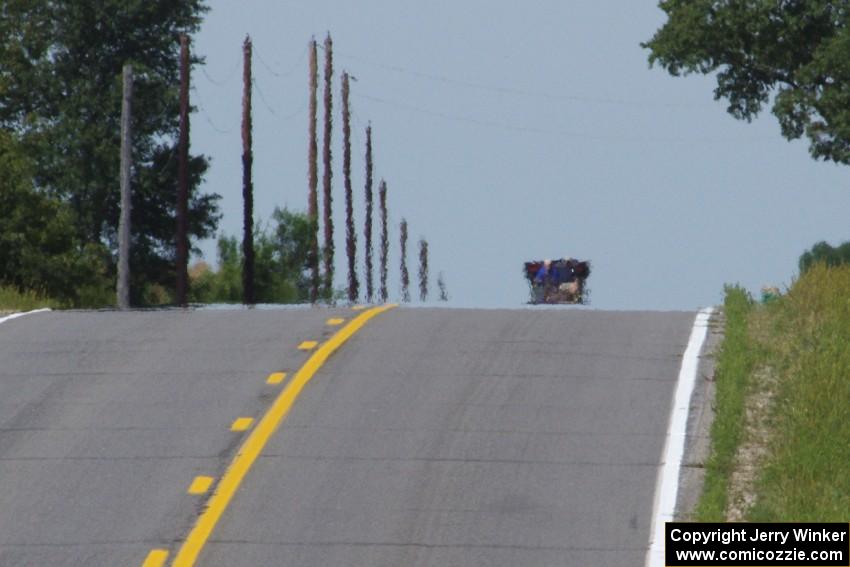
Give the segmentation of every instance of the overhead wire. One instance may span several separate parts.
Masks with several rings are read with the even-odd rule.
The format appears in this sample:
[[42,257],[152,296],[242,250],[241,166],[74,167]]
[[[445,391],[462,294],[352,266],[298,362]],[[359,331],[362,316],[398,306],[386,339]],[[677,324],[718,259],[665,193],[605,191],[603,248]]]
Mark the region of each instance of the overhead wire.
[[225,129],[218,126],[216,124],[212,119],[205,107],[203,100],[199,93],[199,89],[192,89],[193,96],[197,101],[196,106],[200,111],[205,120],[215,132],[226,135],[231,134],[234,130],[233,128]]
[[309,49],[309,45],[305,45],[301,52],[292,64],[283,71],[275,71],[270,64],[266,62],[256,44],[254,46],[253,53],[262,66],[272,75],[278,78],[285,78],[290,76],[298,70]]
[[202,73],[207,80],[214,85],[220,87],[229,84],[233,79],[241,65],[241,56],[235,62],[224,78],[220,80],[212,77],[208,71],[205,64],[200,66]]
[[271,106],[266,99],[262,90],[260,87],[258,82],[256,78],[252,78],[252,85],[256,90],[259,95],[260,100],[273,115],[277,115],[277,112]]
[[584,103],[648,107],[664,107],[668,108],[683,107],[706,107],[710,105],[695,103],[686,103],[667,101],[644,101],[605,97],[592,97],[570,94],[528,90],[492,84],[479,83],[431,73],[427,73],[396,65],[391,65],[335,50],[334,55],[340,57],[358,61],[372,66],[422,79],[470,89],[489,91],[502,94],[559,100],[565,100]]
[[[708,143],[725,143],[731,141],[727,138],[719,138],[715,139],[707,138],[698,139],[676,138],[629,137],[625,136],[603,136],[575,131],[519,125],[489,120],[484,120],[469,116],[446,113],[370,95],[352,90],[353,96],[363,99],[403,109],[407,111],[435,117],[450,121],[463,122],[482,126],[491,127],[526,133],[533,133],[555,135],[598,141],[674,143],[689,143],[693,142]],[[768,138],[753,138],[746,141],[760,141]]]
[[280,116],[279,120],[283,122],[288,121],[298,116],[304,112],[309,105],[305,102],[296,110],[286,115]]

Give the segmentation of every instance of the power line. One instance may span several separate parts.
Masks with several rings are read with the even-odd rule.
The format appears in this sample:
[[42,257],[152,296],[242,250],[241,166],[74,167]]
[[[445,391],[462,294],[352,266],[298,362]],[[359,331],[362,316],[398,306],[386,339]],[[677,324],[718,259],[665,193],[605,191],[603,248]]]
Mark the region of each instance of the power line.
[[220,134],[227,135],[232,134],[233,129],[224,129],[219,127],[214,123],[209,115],[202,105],[198,105],[198,107],[205,120],[212,129],[216,132]]
[[239,68],[240,64],[240,60],[237,59],[234,64],[226,75],[224,79],[220,80],[213,78],[206,69],[206,65],[202,65],[200,66],[202,73],[209,82],[216,86],[224,86],[230,83],[236,74]]
[[234,128],[226,129],[221,128],[216,125],[207,111],[206,111],[204,102],[200,96],[198,89],[193,89],[193,98],[197,99],[196,107],[199,109],[205,120],[214,131],[220,134],[231,134]]
[[407,111],[440,118],[446,120],[508,130],[525,133],[533,133],[563,136],[598,141],[676,143],[727,143],[731,141],[763,141],[769,138],[757,138],[734,140],[717,138],[717,139],[704,138],[700,139],[631,137],[611,136],[602,136],[581,132],[565,130],[534,127],[480,119],[468,116],[450,114],[356,92],[351,93],[359,98],[399,108]]
[[260,63],[269,73],[278,78],[284,78],[288,77],[297,71],[306,55],[310,45],[305,45],[300,54],[292,65],[291,65],[283,71],[275,71],[265,60],[255,45],[253,54],[254,54]]
[[281,116],[279,119],[282,122],[288,121],[298,116],[304,112],[307,109],[308,105],[305,101],[298,109],[294,111],[289,114]]
[[560,93],[527,90],[497,85],[473,82],[435,74],[427,73],[395,65],[391,65],[349,54],[334,52],[335,56],[361,62],[375,67],[418,78],[470,89],[481,90],[510,95],[571,101],[592,104],[620,105],[625,106],[679,108],[694,107],[708,107],[709,105],[694,103],[683,103],[664,101],[641,101],[615,98],[591,97]]
[[[262,66],[272,75],[277,78],[285,78],[296,72],[300,66],[307,52],[308,48],[306,46],[295,60],[293,64],[284,71],[275,71],[272,67],[262,56],[255,45],[253,50],[253,54]],[[242,60],[240,55],[236,60],[231,68],[226,74],[224,79],[217,79],[209,74],[204,64],[200,66],[202,73],[209,82],[216,86],[224,86],[228,84],[232,81],[240,67]]]
[[272,114],[275,115],[277,114],[275,110],[270,106],[265,97],[262,90],[259,85],[256,79],[252,79],[252,84],[260,96],[261,101]]

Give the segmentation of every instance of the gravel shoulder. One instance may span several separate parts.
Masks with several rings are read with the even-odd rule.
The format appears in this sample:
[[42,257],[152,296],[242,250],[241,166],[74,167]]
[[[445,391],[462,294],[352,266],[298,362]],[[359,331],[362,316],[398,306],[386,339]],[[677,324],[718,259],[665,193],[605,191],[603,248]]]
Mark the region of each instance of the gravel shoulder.
[[713,406],[715,393],[714,373],[715,367],[715,353],[723,338],[724,320],[723,311],[719,310],[712,315],[709,326],[709,332],[700,355],[700,363],[697,382],[692,396],[688,424],[685,449],[679,481],[679,489],[676,510],[676,520],[693,521],[693,514],[702,492],[705,473],[705,464],[709,456],[711,445],[710,431],[714,416]]

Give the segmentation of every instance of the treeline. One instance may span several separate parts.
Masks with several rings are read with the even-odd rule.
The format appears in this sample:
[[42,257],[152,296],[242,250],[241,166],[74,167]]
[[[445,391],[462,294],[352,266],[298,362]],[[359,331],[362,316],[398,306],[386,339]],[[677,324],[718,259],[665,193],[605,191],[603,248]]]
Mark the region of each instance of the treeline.
[[821,263],[831,267],[850,264],[850,242],[845,242],[836,247],[830,246],[825,240],[817,243],[809,250],[805,252],[800,256],[798,264],[800,274],[803,275],[816,264]]
[[[319,204],[318,45],[310,41],[308,179],[306,213],[276,209],[269,224],[254,226],[253,187],[251,38],[244,43],[243,142],[243,176],[244,228],[241,241],[223,235],[219,240],[216,270],[201,261],[190,267],[187,287],[187,246],[215,235],[220,220],[219,195],[202,193],[200,187],[209,164],[205,156],[188,154],[189,75],[204,59],[189,54],[190,35],[197,31],[207,7],[199,0],[153,6],[109,0],[100,3],[35,1],[8,3],[0,12],[0,245],[0,285],[35,291],[70,306],[100,306],[114,304],[119,250],[121,117],[123,96],[132,98],[131,129],[130,304],[137,306],[194,302],[281,302],[388,301],[389,219],[386,180],[379,180],[377,208],[373,185],[374,154],[371,124],[366,130],[364,202],[365,216],[361,232],[354,220],[355,185],[352,178],[353,160],[349,74],[341,72],[339,89],[343,144],[342,181],[345,211],[346,285],[334,287],[333,165],[332,147],[334,100],[333,44],[329,34],[324,43],[321,209]],[[407,267],[407,221],[399,225],[401,300],[410,301],[410,279]],[[429,291],[429,248],[424,237],[419,244],[419,297],[425,302]],[[122,68],[132,66],[133,92],[122,92]],[[441,275],[440,299],[448,298]],[[362,287],[359,254],[365,259]],[[372,245],[379,238],[377,265]],[[373,231],[373,216],[381,223]]]
[[[36,290],[72,306],[100,306],[114,303],[119,215],[119,155],[123,65],[131,62],[136,70],[132,182],[131,298],[134,305],[146,304],[157,289],[173,289],[175,276],[175,219],[177,167],[176,146],[178,127],[178,37],[196,32],[207,9],[200,0],[166,3],[127,3],[119,0],[52,2],[48,0],[30,0],[26,2],[5,2],[0,10],[0,285]],[[209,163],[205,156],[189,156],[189,233],[195,241],[214,236],[220,218],[219,196],[198,190]],[[193,66],[203,63],[196,57]]]

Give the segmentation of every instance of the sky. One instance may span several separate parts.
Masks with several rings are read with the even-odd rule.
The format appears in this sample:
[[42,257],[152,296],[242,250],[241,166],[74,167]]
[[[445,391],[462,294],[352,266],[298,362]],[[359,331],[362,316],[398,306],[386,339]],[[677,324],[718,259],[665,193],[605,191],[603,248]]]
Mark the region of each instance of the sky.
[[[331,33],[334,43],[334,181],[337,287],[344,285],[344,207],[339,76],[344,69],[357,80],[351,83],[353,182],[362,281],[366,124],[373,127],[375,178],[387,180],[390,221],[390,300],[399,299],[398,222],[405,217],[411,226],[408,265],[415,276],[420,236],[429,242],[432,297],[437,273],[443,272],[452,307],[518,307],[528,300],[528,286],[521,273],[524,260],[571,257],[592,261],[590,305],[600,309],[690,310],[722,302],[724,284],[739,283],[757,296],[762,285],[790,286],[800,254],[820,239],[836,244],[849,239],[850,187],[847,168],[810,159],[805,141],[787,142],[769,108],[753,123],[734,120],[713,97],[714,77],[671,77],[661,68],[650,68],[640,42],[649,40],[665,19],[655,0],[445,1],[210,1],[204,24],[194,39],[194,50],[207,61],[193,72],[192,152],[206,154],[212,161],[202,191],[222,194],[222,234],[241,236],[241,45],[247,33],[254,44],[254,150],[255,222],[267,222],[276,206],[306,211],[308,122],[308,40]],[[199,242],[205,260],[215,265],[215,240]]]

